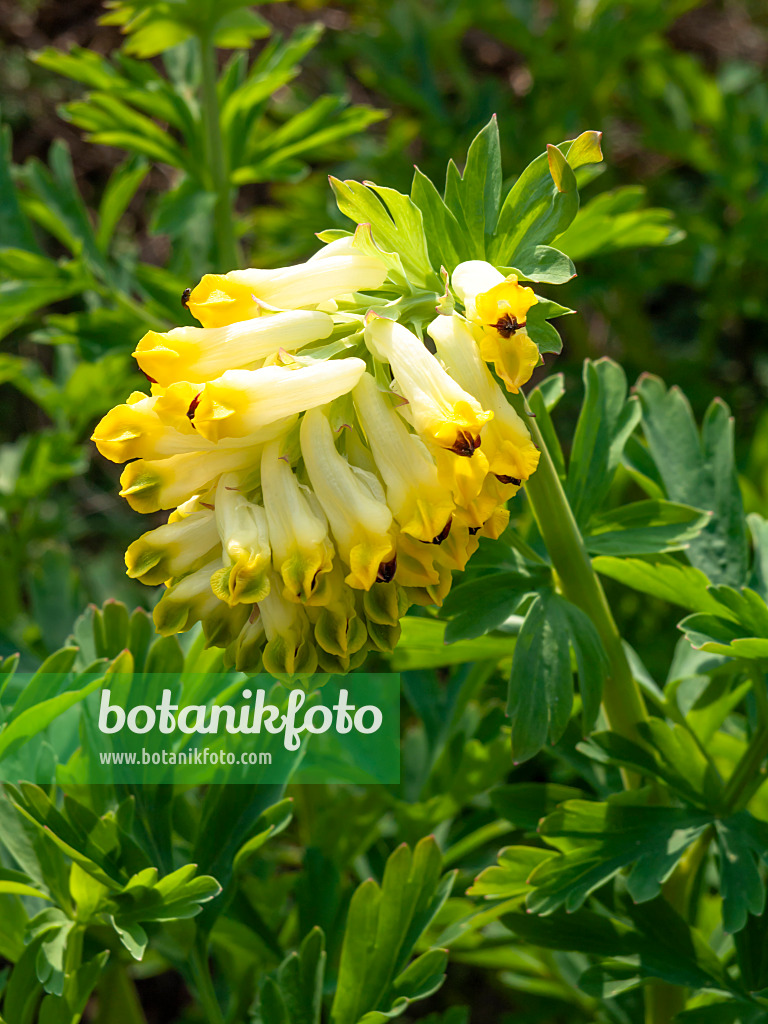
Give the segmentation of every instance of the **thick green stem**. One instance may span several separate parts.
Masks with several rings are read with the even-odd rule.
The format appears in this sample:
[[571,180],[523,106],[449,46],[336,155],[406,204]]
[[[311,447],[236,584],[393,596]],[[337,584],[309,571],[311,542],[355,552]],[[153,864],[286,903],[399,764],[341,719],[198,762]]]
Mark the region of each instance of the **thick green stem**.
[[[538,469],[526,484],[526,493],[540,532],[546,545],[563,594],[589,616],[600,636],[609,661],[609,672],[605,682],[603,697],[604,712],[612,730],[636,742],[644,742],[637,726],[648,720],[647,710],[624,649],[621,636],[612,615],[600,581],[593,568],[580,531],[541,432],[526,402],[525,404],[532,436],[541,453]],[[669,1024],[685,1005],[685,989],[659,980],[647,984],[645,996],[645,1024]],[[638,777],[627,773],[623,776],[627,787],[639,784]],[[683,891],[688,892],[687,883],[682,881]]]
[[98,1008],[94,1024],[146,1024],[146,1018],[134,982],[125,966],[118,963],[106,971],[101,980],[98,990]]
[[765,780],[765,773],[761,771],[762,763],[768,755],[768,693],[766,689],[764,666],[757,661],[750,669],[757,708],[757,722],[755,732],[747,749],[729,779],[723,793],[723,805],[726,813],[732,813],[742,809]]
[[[675,910],[685,919],[695,923],[695,908],[693,898],[697,877],[711,842],[714,830],[709,827],[688,849],[682,857],[675,870],[663,887],[664,896]],[[675,985],[656,979],[645,987],[645,1024],[670,1024],[685,1008],[687,1000],[687,991],[684,987]]]
[[645,989],[645,1024],[670,1024],[679,1013],[685,1008],[686,1000],[685,989],[667,982],[657,980],[647,985]]
[[225,150],[221,131],[217,84],[216,51],[211,41],[200,38],[202,72],[202,110],[205,139],[206,160],[217,199],[214,211],[214,228],[217,251],[218,269],[223,272],[241,267],[241,256],[235,230],[232,206],[232,194]]
[[211,976],[206,953],[200,946],[196,946],[190,959],[192,975],[197,992],[198,999],[204,1012],[207,1024],[224,1024],[224,1016],[218,1001]]
[[643,742],[636,727],[648,718],[646,707],[623,648],[621,636],[612,615],[601,584],[593,568],[579,529],[543,437],[526,403],[532,437],[542,453],[538,468],[526,485],[526,493],[540,532],[548,550],[564,596],[587,614],[597,629],[609,660],[609,674],[604,686],[603,705],[606,717],[612,730],[636,742]]

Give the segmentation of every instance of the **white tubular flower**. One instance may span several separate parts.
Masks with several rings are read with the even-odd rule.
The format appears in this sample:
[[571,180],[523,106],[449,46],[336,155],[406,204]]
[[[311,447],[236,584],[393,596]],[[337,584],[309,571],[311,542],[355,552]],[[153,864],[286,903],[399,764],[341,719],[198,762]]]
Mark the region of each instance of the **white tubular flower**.
[[311,492],[299,484],[289,463],[282,458],[279,442],[272,442],[264,448],[261,463],[261,483],[264,503],[267,515],[274,568],[281,575],[284,586],[283,595],[290,600],[312,603],[322,603],[324,577],[332,570],[333,546],[328,535],[328,524],[319,506],[313,507]]
[[352,357],[342,359],[316,362],[310,365],[292,367],[268,366],[255,370],[232,370],[202,387],[192,414],[193,425],[203,437],[213,441],[234,437],[246,437],[268,425],[297,413],[326,403],[351,391],[366,367],[362,360]]
[[379,472],[386,486],[388,503],[403,532],[425,542],[431,542],[440,536],[450,524],[454,503],[438,479],[438,471],[434,459],[419,438],[409,431],[402,419],[392,407],[391,399],[381,392],[370,374],[364,373],[352,393],[358,413]]
[[221,327],[238,321],[251,319],[276,309],[306,309],[348,293],[379,288],[386,279],[387,269],[384,263],[374,256],[353,251],[332,255],[295,266],[275,269],[252,269],[232,271],[225,275],[206,274],[190,294],[187,302],[190,312],[206,327]]
[[333,330],[333,321],[326,313],[312,311],[292,311],[244,321],[217,328],[179,327],[165,333],[149,332],[142,338],[133,354],[140,368],[150,380],[164,386],[177,381],[204,382],[214,379],[230,369],[249,367],[282,349],[294,351],[311,342],[328,337]]
[[300,433],[301,449],[312,486],[329,521],[332,533],[342,558],[350,570],[345,580],[352,588],[368,590],[378,578],[387,581],[393,578],[395,568],[395,547],[391,532],[392,514],[387,506],[380,484],[371,474],[352,466],[336,450],[330,424],[322,411],[314,408],[303,416]]
[[518,486],[534,472],[538,464],[539,453],[524,422],[507,400],[486,366],[466,322],[458,314],[439,316],[429,325],[428,332],[434,341],[438,355],[453,378],[478,398],[482,405],[493,412],[493,420],[483,429],[483,450],[489,462],[489,470],[503,482]]
[[215,518],[222,545],[224,566],[212,574],[211,587],[216,596],[232,607],[240,603],[249,604],[261,601],[270,592],[269,571],[271,564],[271,553],[267,517],[264,508],[251,502],[238,491],[238,475],[229,473],[220,478],[217,488],[215,502]]
[[408,414],[418,432],[435,444],[462,456],[471,456],[479,446],[481,429],[493,414],[483,409],[477,400],[461,388],[447,373],[418,337],[397,322],[380,317],[371,317],[365,329],[365,341],[375,357],[390,364],[398,387],[409,403]]
[[160,584],[172,578],[187,574],[212,559],[220,544],[220,540],[213,512],[206,508],[177,519],[144,534],[130,545],[125,555],[128,576],[148,585]]

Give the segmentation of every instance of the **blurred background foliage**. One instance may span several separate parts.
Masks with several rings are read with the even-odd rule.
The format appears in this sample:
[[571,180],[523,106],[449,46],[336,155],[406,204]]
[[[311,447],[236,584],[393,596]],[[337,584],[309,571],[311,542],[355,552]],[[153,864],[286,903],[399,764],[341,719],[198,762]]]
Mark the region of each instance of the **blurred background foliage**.
[[[684,386],[698,414],[720,393],[736,412],[738,453],[750,509],[764,509],[768,495],[768,415],[762,411],[768,382],[768,260],[763,225],[768,214],[768,12],[760,0],[488,0],[354,0],[327,4],[310,0],[245,9],[188,0],[189,11],[215,11],[210,29],[191,20],[187,37],[203,31],[202,57],[177,24],[139,20],[158,4],[121,4],[106,17],[99,0],[4,0],[0,5],[0,106],[5,124],[0,189],[0,298],[3,446],[0,450],[0,513],[3,517],[0,645],[41,657],[60,643],[84,600],[118,596],[138,604],[148,596],[124,578],[114,554],[136,530],[109,471],[86,441],[95,418],[125,394],[133,371],[128,355],[144,329],[187,322],[178,296],[206,270],[246,264],[277,265],[305,258],[312,249],[311,229],[339,223],[325,175],[377,180],[407,191],[414,163],[436,179],[494,111],[499,117],[505,169],[516,175],[546,143],[595,127],[604,130],[605,170],[585,187],[580,219],[558,243],[576,260],[579,276],[558,292],[558,300],[579,310],[563,324],[565,351],[557,366],[574,380],[584,357],[609,355],[622,363],[630,380],[647,370]],[[574,420],[576,396],[560,412]]]
[[[566,376],[567,392],[557,411],[563,438],[571,437],[580,401],[581,361],[607,354],[623,365],[631,382],[648,370],[685,389],[699,418],[713,397],[722,394],[735,414],[738,462],[748,511],[768,511],[768,253],[764,240],[768,201],[768,10],[762,0],[373,0],[270,3],[233,18],[228,1],[180,0],[179,7],[211,13],[211,25],[190,21],[188,35],[141,16],[145,0],[119,5],[104,24],[99,0],[0,0],[0,108],[5,126],[0,162],[0,655],[21,649],[24,667],[33,668],[65,642],[86,602],[122,598],[131,607],[152,601],[152,592],[123,575],[121,552],[138,531],[138,519],[117,495],[117,469],[103,462],[87,440],[96,418],[143,382],[129,355],[144,330],[187,322],[179,296],[208,269],[244,264],[279,265],[303,259],[314,249],[312,231],[340,224],[326,177],[370,179],[408,191],[414,163],[439,182],[449,157],[458,157],[493,112],[499,116],[505,170],[513,178],[549,143],[601,128],[606,161],[600,174],[583,184],[580,217],[557,244],[575,260],[580,276],[557,290],[557,300],[579,311],[559,323],[566,348],[555,364]],[[415,839],[463,806],[460,834],[493,821],[484,792],[507,775],[502,703],[511,638],[497,635],[444,647],[442,623],[409,617],[391,666],[404,673],[406,782],[390,837],[377,836],[373,857],[377,870],[393,835]],[[472,1024],[503,1021],[513,1010],[516,1024],[594,1019],[594,1004],[573,987],[580,955],[503,949],[483,965],[469,940],[454,962],[448,986],[426,1006],[441,1023],[463,1024],[466,998],[473,1002]],[[608,589],[620,626],[654,677],[664,678],[679,610],[619,587]],[[573,781],[546,751],[515,774],[515,781]],[[145,1003],[168,1020],[186,995],[170,987],[144,980]],[[452,721],[478,687],[484,694],[461,767],[454,754],[468,739]],[[370,793],[360,796],[350,820],[361,830],[382,811]],[[327,815],[329,837],[351,812],[344,793]],[[615,501],[633,495],[630,476],[619,471]],[[321,800],[314,791],[303,810],[308,820]],[[499,968],[476,982],[481,965]],[[489,862],[479,851],[471,868]]]

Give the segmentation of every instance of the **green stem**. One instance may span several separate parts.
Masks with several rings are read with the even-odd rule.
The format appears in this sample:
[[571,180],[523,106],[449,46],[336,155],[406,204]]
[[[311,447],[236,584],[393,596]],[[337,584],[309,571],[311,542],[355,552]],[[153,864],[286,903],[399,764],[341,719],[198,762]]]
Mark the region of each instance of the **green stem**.
[[636,742],[644,742],[637,729],[638,724],[648,720],[646,707],[625,653],[620,634],[612,615],[602,586],[593,568],[578,526],[542,434],[526,402],[525,409],[528,414],[531,434],[541,453],[538,469],[526,484],[526,493],[540,532],[547,548],[564,596],[580,608],[590,617],[600,636],[609,661],[609,673],[604,686],[603,705],[606,717],[612,730]]
[[757,723],[755,732],[745,752],[728,781],[723,792],[723,804],[725,813],[733,813],[744,808],[766,777],[761,768],[763,762],[768,755],[768,695],[763,664],[757,662],[750,669],[757,708]]
[[98,1010],[94,1024],[146,1024],[146,1018],[133,980],[124,965],[117,964],[105,972],[99,985],[98,994]]
[[242,262],[233,219],[232,198],[224,142],[221,131],[219,103],[217,89],[217,71],[215,47],[208,38],[200,38],[202,74],[202,112],[205,135],[206,160],[217,199],[214,211],[214,227],[219,268],[223,273],[240,267]]
[[674,1019],[685,1007],[686,998],[685,989],[667,982],[657,980],[648,984],[645,989],[645,1024],[670,1024]]
[[194,950],[190,959],[191,970],[200,1003],[203,1009],[207,1024],[225,1024],[225,1019],[218,1001],[211,976],[207,956],[204,949],[197,945]]
[[[603,693],[603,707],[610,729],[636,742],[644,743],[637,726],[648,720],[647,709],[623,647],[621,635],[611,613],[602,585],[593,568],[578,526],[542,434],[530,409],[525,401],[531,434],[541,453],[538,469],[526,484],[526,493],[540,532],[548,550],[563,595],[588,615],[598,631],[609,661],[609,670]],[[647,984],[645,995],[645,1024],[669,1024],[685,1005],[685,989],[657,980]],[[622,773],[626,787],[638,786],[641,780],[634,774]]]

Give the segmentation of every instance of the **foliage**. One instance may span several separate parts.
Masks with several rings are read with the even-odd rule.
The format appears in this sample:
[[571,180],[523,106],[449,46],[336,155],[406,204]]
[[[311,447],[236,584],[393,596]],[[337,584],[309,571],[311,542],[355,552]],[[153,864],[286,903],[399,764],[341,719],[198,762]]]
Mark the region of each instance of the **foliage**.
[[[83,84],[63,115],[97,144],[121,150],[121,160],[92,210],[82,195],[64,142],[53,147],[47,164],[0,162],[0,305],[8,347],[0,363],[12,415],[25,424],[0,453],[3,652],[38,673],[24,690],[9,656],[1,665],[0,760],[30,775],[24,747],[42,733],[52,753],[64,709],[77,729],[86,692],[82,675],[213,672],[222,664],[198,628],[180,640],[158,637],[117,564],[132,521],[105,496],[115,488],[83,443],[95,419],[123,396],[138,331],[178,323],[181,291],[207,269],[240,263],[239,247],[257,252],[260,208],[254,216],[241,212],[253,185],[283,182],[270,193],[287,225],[298,209],[322,216],[311,167],[331,158],[339,216],[322,240],[344,236],[350,224],[371,226],[355,236],[388,259],[391,283],[443,294],[442,268],[479,258],[525,277],[542,293],[529,330],[549,363],[562,344],[551,319],[562,316],[566,362],[586,354],[571,304],[608,319],[621,361],[591,357],[583,362],[583,387],[552,373],[513,403],[530,424],[543,456],[538,472],[510,506],[511,524],[498,541],[485,538],[438,613],[418,611],[405,619],[399,645],[386,664],[403,675],[402,779],[398,786],[91,787],[59,765],[59,785],[46,789],[21,780],[0,798],[0,1019],[6,1024],[137,1024],[157,1017],[151,978],[179,979],[191,999],[177,998],[165,1019],[190,1024],[376,1024],[398,1017],[456,1024],[485,1021],[764,1024],[768,1020],[768,526],[762,508],[761,433],[740,481],[734,423],[723,400],[708,401],[722,338],[764,329],[760,183],[764,175],[764,83],[742,62],[711,68],[670,41],[674,22],[692,4],[349,4],[350,30],[318,44],[323,61],[345,62],[394,112],[377,147],[355,143],[343,152],[367,168],[365,184],[341,177],[338,145],[378,116],[335,95],[308,101],[292,82],[302,61],[313,63],[316,29],[298,30],[287,40],[272,37],[253,60],[244,52],[270,28],[248,5],[124,1],[107,16],[126,31],[126,45],[107,59],[88,50],[43,50],[37,65]],[[641,147],[629,166],[592,178],[595,136],[549,149],[523,169],[539,139],[577,136],[587,108],[594,123],[615,124],[619,112]],[[515,51],[516,90],[489,73],[477,80],[464,43],[470,28]],[[682,322],[707,374],[691,375],[695,411],[679,388],[637,370],[682,376],[667,341]],[[159,267],[136,244],[132,209],[150,210],[149,236],[170,239],[170,257]],[[431,183],[446,157],[497,108],[502,116],[477,135],[461,170],[450,164],[444,191]],[[371,175],[406,189],[403,151],[418,131],[425,155],[407,194],[366,182]],[[654,152],[664,167],[648,181],[649,206],[633,183],[637,161]],[[46,673],[72,674],[72,684],[58,704],[44,690]],[[212,47],[238,50],[217,76]],[[521,173],[508,182],[501,172],[502,149]],[[664,318],[651,313],[648,296],[665,296]],[[566,287],[564,305],[549,298],[552,285]],[[577,184],[593,195],[580,208]],[[523,101],[527,68],[534,92]]]

